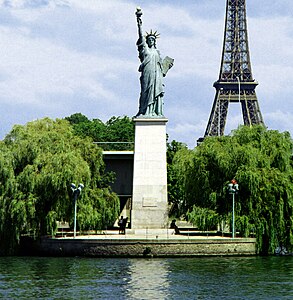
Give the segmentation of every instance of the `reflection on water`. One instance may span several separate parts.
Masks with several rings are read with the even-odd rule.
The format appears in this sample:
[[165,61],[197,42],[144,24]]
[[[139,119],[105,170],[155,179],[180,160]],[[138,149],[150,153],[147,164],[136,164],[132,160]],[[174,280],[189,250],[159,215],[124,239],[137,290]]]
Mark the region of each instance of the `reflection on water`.
[[169,274],[169,264],[168,260],[146,259],[134,259],[130,260],[129,271],[129,281],[127,284],[127,299],[169,299],[169,288],[170,284],[168,276]]
[[122,259],[70,258],[0,257],[0,298],[7,299],[293,299],[293,257],[226,257],[192,258],[162,259]]
[[170,280],[173,284],[173,289],[180,289],[184,299],[190,296],[190,291],[193,291],[195,299],[280,299],[282,296],[292,300],[293,292],[293,258],[269,257],[262,258],[260,257],[240,257],[236,258],[228,257],[219,257],[215,258],[202,258],[186,260],[183,266],[179,260],[173,262],[170,271]]

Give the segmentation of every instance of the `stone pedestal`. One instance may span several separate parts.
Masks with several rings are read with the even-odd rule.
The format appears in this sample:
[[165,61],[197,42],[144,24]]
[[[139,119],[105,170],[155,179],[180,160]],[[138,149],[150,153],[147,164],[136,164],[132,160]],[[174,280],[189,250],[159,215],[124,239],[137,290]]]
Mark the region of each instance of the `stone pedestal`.
[[166,228],[168,220],[167,180],[166,145],[166,124],[168,120],[164,118],[153,119],[149,118],[135,118],[135,138],[134,161],[133,184],[132,206],[131,215],[131,229],[154,228]]

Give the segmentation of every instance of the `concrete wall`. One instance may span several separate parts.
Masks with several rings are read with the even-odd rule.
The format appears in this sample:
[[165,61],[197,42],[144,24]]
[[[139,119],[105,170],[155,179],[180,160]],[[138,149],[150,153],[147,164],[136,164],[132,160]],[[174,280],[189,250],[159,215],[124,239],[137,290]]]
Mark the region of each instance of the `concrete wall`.
[[56,256],[81,256],[104,257],[142,257],[147,256],[162,257],[185,256],[206,256],[225,255],[229,256],[252,255],[256,255],[255,239],[251,238],[227,239],[214,239],[210,238],[191,240],[158,240],[154,239],[150,240],[136,239],[127,240],[117,239],[99,239],[95,240],[91,239],[66,239],[60,238],[58,239],[46,238],[30,244],[22,245],[25,250],[31,249],[25,254],[33,255]]

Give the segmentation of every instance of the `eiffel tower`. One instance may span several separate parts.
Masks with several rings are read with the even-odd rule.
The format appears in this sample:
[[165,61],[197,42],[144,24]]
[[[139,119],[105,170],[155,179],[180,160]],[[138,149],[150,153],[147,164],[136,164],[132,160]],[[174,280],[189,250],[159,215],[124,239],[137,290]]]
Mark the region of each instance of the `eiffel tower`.
[[[241,103],[244,124],[249,126],[257,124],[264,124],[260,110],[256,94],[255,89],[258,84],[253,78],[252,74],[248,43],[248,36],[246,16],[246,0],[227,0],[224,39],[222,57],[219,78],[213,85],[216,89],[216,93],[209,120],[204,136],[223,136],[224,132],[229,103]],[[201,142],[204,138],[200,138],[197,142]]]

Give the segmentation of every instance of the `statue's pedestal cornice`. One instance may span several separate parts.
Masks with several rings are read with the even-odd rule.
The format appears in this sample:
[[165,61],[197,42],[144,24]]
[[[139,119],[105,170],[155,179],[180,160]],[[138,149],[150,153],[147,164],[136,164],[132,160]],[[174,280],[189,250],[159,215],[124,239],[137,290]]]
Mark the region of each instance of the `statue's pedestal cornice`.
[[168,120],[167,118],[163,116],[157,117],[141,116],[137,116],[139,117],[133,117],[133,121],[135,122],[148,123],[161,123],[165,124],[169,121]]

